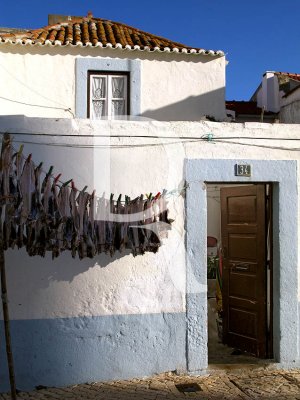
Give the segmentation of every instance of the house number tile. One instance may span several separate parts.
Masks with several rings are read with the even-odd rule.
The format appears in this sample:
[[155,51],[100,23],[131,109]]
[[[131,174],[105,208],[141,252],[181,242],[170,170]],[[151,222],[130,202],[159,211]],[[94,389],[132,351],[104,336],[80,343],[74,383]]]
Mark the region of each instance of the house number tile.
[[247,164],[236,164],[235,167],[235,174],[236,176],[240,176],[251,177],[251,165]]

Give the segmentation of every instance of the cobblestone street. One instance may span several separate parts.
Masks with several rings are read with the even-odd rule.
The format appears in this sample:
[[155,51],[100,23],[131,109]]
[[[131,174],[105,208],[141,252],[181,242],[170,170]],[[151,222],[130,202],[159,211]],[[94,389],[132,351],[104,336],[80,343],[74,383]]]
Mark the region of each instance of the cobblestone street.
[[[30,392],[18,392],[18,399],[62,399],[75,400],[79,399],[128,400],[134,399],[139,400],[161,400],[194,398],[201,399],[269,399],[275,400],[300,399],[300,370],[272,370],[260,368],[252,370],[235,370],[227,372],[214,370],[208,376],[178,376],[171,373],[163,374],[150,378],[120,381],[84,384],[63,388],[46,388]],[[0,400],[11,399],[8,394],[0,394]]]

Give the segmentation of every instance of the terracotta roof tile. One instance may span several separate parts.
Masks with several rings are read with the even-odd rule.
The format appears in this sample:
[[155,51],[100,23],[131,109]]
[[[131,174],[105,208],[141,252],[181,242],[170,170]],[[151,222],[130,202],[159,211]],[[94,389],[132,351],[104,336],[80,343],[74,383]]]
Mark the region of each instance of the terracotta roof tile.
[[275,72],[274,74],[277,76],[279,84],[280,91],[284,93],[283,97],[287,97],[287,96],[295,91],[295,89],[299,88],[300,84],[300,74],[295,73],[281,72]]
[[200,48],[195,48],[154,35],[124,24],[104,19],[96,18],[90,16],[86,18],[72,18],[71,21],[59,23],[34,30],[6,32],[0,34],[0,43],[24,44],[39,45],[72,45],[102,47],[110,47],[136,50],[157,51],[172,51],[178,53],[189,53],[202,54],[216,56],[225,56],[222,51],[205,50]]
[[300,74],[295,73],[281,72],[275,72],[276,75],[283,76],[291,79],[294,80],[300,81]]

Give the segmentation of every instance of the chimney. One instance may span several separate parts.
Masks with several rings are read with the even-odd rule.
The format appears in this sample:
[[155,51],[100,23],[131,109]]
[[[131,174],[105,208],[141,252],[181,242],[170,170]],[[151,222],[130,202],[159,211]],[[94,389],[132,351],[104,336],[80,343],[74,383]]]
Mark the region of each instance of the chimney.
[[[48,25],[53,25],[66,22],[69,22],[73,20],[79,20],[83,18],[82,16],[61,15],[59,14],[49,14],[48,17]],[[89,19],[93,18],[93,14],[90,10],[86,18]]]
[[48,17],[48,25],[53,25],[64,22],[68,22],[68,21],[72,20],[72,16],[61,15],[53,14],[49,14]]
[[265,111],[269,111],[277,113],[280,109],[279,100],[279,88],[278,79],[276,75],[273,71],[268,71],[263,75],[262,86],[262,102],[261,106],[264,107]]

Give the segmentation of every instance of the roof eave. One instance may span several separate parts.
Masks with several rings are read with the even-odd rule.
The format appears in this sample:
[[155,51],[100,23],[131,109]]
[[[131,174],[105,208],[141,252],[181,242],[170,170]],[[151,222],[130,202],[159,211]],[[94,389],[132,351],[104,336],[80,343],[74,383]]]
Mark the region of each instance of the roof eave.
[[39,42],[29,39],[24,40],[19,38],[15,39],[10,38],[0,37],[0,44],[7,44],[25,46],[27,45],[32,46],[41,46],[64,47],[68,47],[97,48],[104,48],[134,51],[166,53],[182,54],[205,55],[203,56],[221,57],[226,56],[224,52],[220,50],[216,51],[212,50],[183,48],[181,49],[174,47],[175,48],[166,47],[162,50],[161,48],[157,47],[153,49],[146,46],[143,48],[137,45],[133,46],[128,45],[122,46],[119,42],[115,45],[108,43],[104,46],[101,42],[97,42],[94,46],[91,42],[84,44],[82,42],[78,42],[75,44],[71,43],[63,44],[57,40],[53,42],[48,40],[43,43]]

